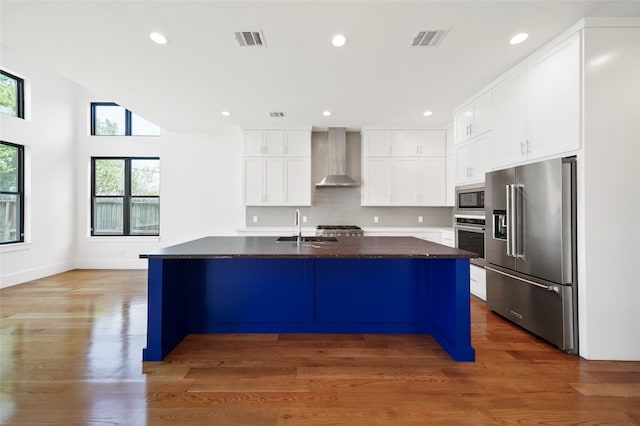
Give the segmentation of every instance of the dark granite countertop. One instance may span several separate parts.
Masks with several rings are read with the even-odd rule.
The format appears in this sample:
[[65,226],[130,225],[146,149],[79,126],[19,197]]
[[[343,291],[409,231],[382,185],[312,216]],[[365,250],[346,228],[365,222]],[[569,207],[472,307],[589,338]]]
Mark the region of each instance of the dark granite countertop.
[[297,246],[296,242],[277,242],[277,237],[205,237],[199,239],[164,248],[152,253],[141,254],[139,258],[179,259],[214,258],[471,258],[478,257],[475,253],[457,249],[413,237],[339,237],[337,242],[304,242]]

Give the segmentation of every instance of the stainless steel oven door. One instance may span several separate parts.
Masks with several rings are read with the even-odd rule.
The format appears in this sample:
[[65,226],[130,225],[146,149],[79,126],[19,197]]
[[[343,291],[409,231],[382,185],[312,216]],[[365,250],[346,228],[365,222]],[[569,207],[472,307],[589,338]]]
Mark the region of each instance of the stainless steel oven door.
[[456,243],[456,247],[460,249],[470,251],[478,254],[479,258],[477,259],[471,259],[471,263],[484,267],[485,263],[484,259],[485,253],[485,232],[484,227],[459,225],[454,225]]

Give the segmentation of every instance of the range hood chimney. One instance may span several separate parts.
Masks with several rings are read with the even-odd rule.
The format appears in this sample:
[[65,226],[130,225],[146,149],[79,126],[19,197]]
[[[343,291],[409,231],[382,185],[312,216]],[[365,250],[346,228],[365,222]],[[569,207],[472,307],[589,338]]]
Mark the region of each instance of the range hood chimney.
[[346,128],[342,127],[328,128],[327,160],[328,170],[328,175],[323,178],[320,182],[316,184],[316,188],[331,187],[357,187],[358,183],[346,174]]

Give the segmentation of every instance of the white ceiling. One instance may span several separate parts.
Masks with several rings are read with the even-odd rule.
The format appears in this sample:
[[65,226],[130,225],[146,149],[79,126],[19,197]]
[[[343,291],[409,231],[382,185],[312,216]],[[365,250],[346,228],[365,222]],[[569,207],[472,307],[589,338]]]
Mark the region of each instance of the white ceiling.
[[[367,126],[443,128],[452,121],[452,110],[466,98],[558,34],[585,17],[640,16],[640,1],[283,1],[193,1],[44,1],[4,0],[0,3],[1,43],[101,95],[97,101],[115,101],[166,129],[200,131],[226,126],[257,127],[284,127],[313,126],[315,130],[337,125],[357,129]],[[414,35],[420,29],[451,29],[437,48],[409,48]],[[234,31],[263,31],[267,48],[241,48],[234,39]],[[340,49],[330,46],[330,37],[340,31],[348,37],[347,45]],[[170,42],[164,46],[153,44],[147,35],[154,30],[166,35]],[[510,36],[522,31],[530,33],[529,39],[519,46],[509,46]],[[270,111],[286,112],[286,118],[269,118]],[[332,110],[331,117],[322,117],[322,110]],[[221,110],[230,110],[231,117],[221,117]],[[432,117],[422,117],[425,110],[433,111]]]

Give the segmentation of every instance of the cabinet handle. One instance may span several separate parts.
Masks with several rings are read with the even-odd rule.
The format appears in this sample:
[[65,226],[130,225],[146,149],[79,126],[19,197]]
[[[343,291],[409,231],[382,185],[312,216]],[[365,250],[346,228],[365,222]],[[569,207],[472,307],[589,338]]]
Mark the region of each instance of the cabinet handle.
[[527,150],[527,154],[531,152],[530,148],[530,144],[531,144],[529,140],[527,140],[526,143]]

